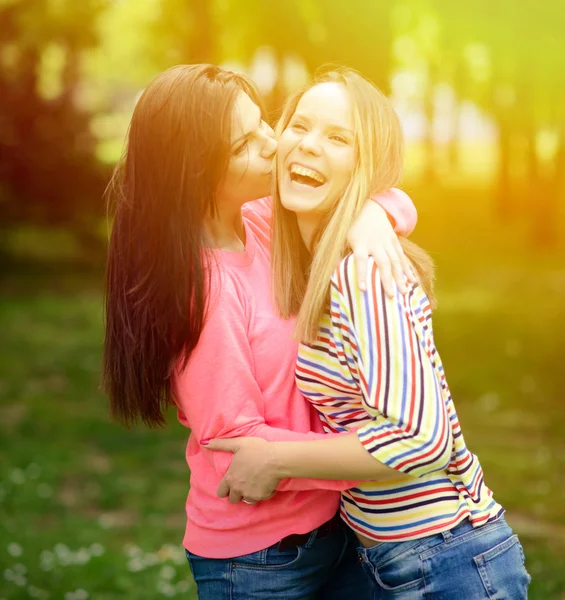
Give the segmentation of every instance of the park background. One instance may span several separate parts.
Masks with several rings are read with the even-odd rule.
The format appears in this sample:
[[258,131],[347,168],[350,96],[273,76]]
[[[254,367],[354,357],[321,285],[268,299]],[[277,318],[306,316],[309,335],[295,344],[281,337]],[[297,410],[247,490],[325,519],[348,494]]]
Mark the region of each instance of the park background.
[[561,0],[278,0],[0,0],[0,599],[109,600],[124,598],[197,597],[181,547],[189,475],[183,458],[187,432],[172,417],[165,430],[124,430],[108,419],[108,404],[99,387],[102,334],[102,295],[107,227],[103,191],[122,147],[128,121],[140,91],[159,72],[178,63],[211,62],[249,73],[260,86],[274,122],[285,96],[308,79],[320,65],[330,62],[356,67],[391,95],[401,116],[408,142],[404,188],[418,205],[419,224],[412,238],[431,252],[437,264],[439,306],[434,318],[437,340],[469,446],[481,457],[487,480],[521,538],[532,578],[530,599],[565,599],[565,433],[563,392],[565,385],[565,208],[565,2]]

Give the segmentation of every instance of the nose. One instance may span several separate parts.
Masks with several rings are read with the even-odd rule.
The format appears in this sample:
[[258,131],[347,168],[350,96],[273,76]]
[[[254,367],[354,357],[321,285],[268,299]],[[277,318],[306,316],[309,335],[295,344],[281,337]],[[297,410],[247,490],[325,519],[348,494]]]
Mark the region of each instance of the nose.
[[268,159],[273,157],[276,151],[278,143],[276,139],[275,134],[272,128],[268,125],[266,125],[263,132],[264,142],[261,152],[261,156]]
[[311,154],[319,156],[321,154],[321,150],[318,138],[315,131],[310,131],[303,136],[298,145],[298,148],[302,150],[304,153]]

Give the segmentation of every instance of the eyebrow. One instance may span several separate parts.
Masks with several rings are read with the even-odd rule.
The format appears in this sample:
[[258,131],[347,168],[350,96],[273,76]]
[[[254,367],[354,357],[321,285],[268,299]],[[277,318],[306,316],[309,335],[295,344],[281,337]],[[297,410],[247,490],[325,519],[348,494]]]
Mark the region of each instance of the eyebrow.
[[[233,149],[239,143],[248,138],[249,138],[251,134],[252,136],[253,130],[251,130],[239,137],[239,138],[232,142],[231,147]],[[259,108],[259,122],[258,126],[260,126],[262,119],[262,114]]]

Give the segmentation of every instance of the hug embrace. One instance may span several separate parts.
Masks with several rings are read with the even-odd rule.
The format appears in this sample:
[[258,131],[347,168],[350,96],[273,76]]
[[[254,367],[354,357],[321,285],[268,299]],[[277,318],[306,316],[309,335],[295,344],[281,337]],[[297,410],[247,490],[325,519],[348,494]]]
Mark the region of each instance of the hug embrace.
[[180,422],[190,430],[186,453],[190,476],[183,543],[201,600],[294,599],[520,600],[526,598],[529,578],[520,541],[504,520],[504,511],[485,482],[479,459],[467,448],[433,336],[433,264],[427,253],[405,239],[417,222],[411,199],[397,188],[403,171],[403,138],[400,122],[389,100],[370,82],[351,69],[328,70],[288,100],[274,132],[265,122],[261,99],[251,79],[211,65],[176,66],[157,77],[141,95],[132,117],[126,148],[109,190],[116,205],[107,266],[104,384],[114,416],[127,425],[139,420],[151,426],[164,425],[166,407],[176,405]]

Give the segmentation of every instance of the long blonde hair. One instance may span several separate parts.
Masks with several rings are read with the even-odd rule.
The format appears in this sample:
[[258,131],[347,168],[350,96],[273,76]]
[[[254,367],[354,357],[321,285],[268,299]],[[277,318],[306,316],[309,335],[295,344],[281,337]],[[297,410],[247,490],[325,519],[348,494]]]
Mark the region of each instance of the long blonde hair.
[[[301,237],[295,214],[284,208],[281,202],[277,182],[274,192],[274,227],[272,245],[272,258],[273,290],[280,314],[285,318],[297,315],[295,338],[309,343],[315,340],[320,321],[327,307],[331,277],[339,261],[348,253],[347,234],[367,199],[372,195],[398,185],[403,169],[403,138],[401,124],[390,102],[380,90],[354,70],[343,68],[322,73],[311,84],[294,94],[287,102],[277,126],[278,136],[287,127],[301,98],[309,89],[321,83],[334,82],[343,85],[351,97],[353,126],[355,131],[356,163],[349,184],[320,224],[314,235],[310,253],[306,248]],[[414,244],[405,240],[401,240],[404,251],[415,267],[425,290],[433,303],[433,264],[429,256]],[[279,180],[275,164],[275,182]]]

